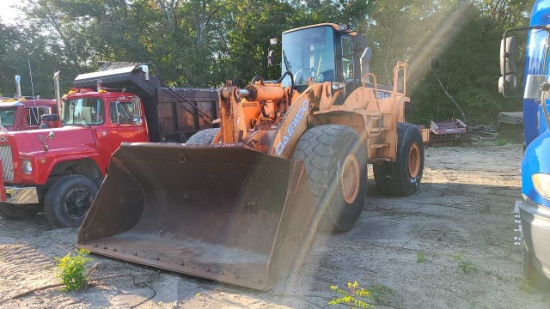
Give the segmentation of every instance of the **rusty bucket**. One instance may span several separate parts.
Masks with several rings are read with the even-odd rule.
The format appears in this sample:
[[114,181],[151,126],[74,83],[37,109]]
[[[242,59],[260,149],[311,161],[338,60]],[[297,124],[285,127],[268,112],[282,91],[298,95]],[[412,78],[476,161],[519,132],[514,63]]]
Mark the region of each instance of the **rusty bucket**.
[[302,162],[270,156],[241,145],[195,145],[144,143],[123,144],[114,154],[106,177],[78,233],[77,247],[87,249],[94,253],[141,264],[254,289],[269,290],[278,279],[299,267],[310,246],[314,233],[313,222],[315,214],[313,198]]

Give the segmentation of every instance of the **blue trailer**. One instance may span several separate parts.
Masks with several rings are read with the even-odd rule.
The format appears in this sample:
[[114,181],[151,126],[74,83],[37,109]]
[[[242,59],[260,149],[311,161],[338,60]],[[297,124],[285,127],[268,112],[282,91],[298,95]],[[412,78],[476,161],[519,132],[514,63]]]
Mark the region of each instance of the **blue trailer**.
[[[522,192],[523,200],[516,202],[515,211],[518,236],[515,239],[515,243],[523,247],[524,265],[525,274],[532,284],[539,287],[548,286],[550,275],[550,139],[548,106],[550,95],[550,47],[550,0],[537,0],[533,7],[529,27],[506,30],[501,46],[501,76],[499,80],[499,91],[506,96],[511,92],[523,91],[523,108],[525,148],[521,171],[522,175]],[[522,89],[518,89],[516,66],[518,46],[514,37],[508,35],[514,32],[527,32],[527,39],[525,50],[525,62]]]

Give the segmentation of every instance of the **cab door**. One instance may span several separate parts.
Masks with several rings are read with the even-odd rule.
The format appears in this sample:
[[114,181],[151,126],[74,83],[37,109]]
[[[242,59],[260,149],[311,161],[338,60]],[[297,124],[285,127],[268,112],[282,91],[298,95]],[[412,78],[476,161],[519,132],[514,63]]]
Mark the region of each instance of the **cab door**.
[[114,100],[109,103],[109,107],[106,114],[109,125],[106,127],[108,136],[109,134],[110,145],[113,153],[119,146],[123,142],[144,142],[149,141],[149,138],[145,122],[142,119],[141,106],[139,98],[135,97],[130,100]]

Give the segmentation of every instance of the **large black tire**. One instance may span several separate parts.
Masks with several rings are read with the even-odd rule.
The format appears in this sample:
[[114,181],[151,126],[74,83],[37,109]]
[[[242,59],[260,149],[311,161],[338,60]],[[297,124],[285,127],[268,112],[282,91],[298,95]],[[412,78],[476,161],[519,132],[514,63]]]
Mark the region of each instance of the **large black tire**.
[[34,206],[22,206],[12,205],[5,203],[0,203],[0,217],[9,220],[20,220],[29,218],[35,216],[38,212],[38,208]]
[[544,274],[535,267],[532,254],[529,252],[524,243],[523,256],[523,264],[524,274],[526,278],[529,282],[531,286],[537,289],[542,290],[548,290],[550,287],[550,279],[546,278]]
[[186,142],[186,144],[203,145],[208,144],[212,144],[213,140],[220,130],[220,128],[209,128],[211,129],[206,129],[199,131],[190,137]]
[[398,141],[396,162],[390,163],[391,162],[377,163],[372,166],[377,188],[382,194],[391,195],[404,196],[409,195],[415,192],[420,184],[423,172],[424,164],[424,147],[422,137],[420,131],[415,125],[407,123],[398,123],[397,131],[398,133]]
[[98,191],[98,187],[96,183],[87,177],[80,175],[68,175],[59,179],[51,186],[46,195],[44,206],[45,213],[49,221],[55,226],[69,227],[80,226],[84,219]]
[[362,211],[367,189],[367,160],[365,144],[351,127],[339,125],[320,125],[305,132],[300,139],[293,155],[293,159],[304,161],[305,167],[311,187],[311,191],[316,198],[316,208],[319,212],[319,228],[326,231],[343,232],[350,230],[358,219]]

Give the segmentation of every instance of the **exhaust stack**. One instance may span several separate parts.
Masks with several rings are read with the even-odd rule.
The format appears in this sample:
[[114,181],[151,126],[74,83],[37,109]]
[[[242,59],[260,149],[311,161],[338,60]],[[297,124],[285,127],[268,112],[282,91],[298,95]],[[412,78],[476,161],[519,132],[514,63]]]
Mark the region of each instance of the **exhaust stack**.
[[22,97],[21,88],[21,79],[20,75],[15,75],[16,89],[16,98],[18,98],[18,99]]
[[60,71],[57,71],[54,75],[54,81],[55,97],[58,109],[58,114],[61,115],[61,107],[60,88],[59,81],[60,75]]

